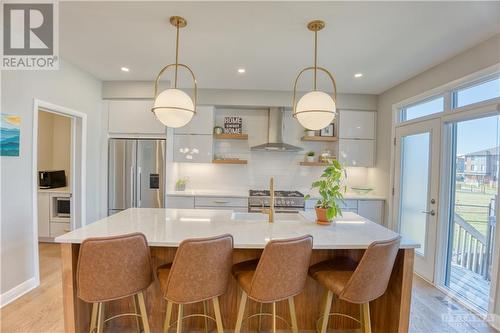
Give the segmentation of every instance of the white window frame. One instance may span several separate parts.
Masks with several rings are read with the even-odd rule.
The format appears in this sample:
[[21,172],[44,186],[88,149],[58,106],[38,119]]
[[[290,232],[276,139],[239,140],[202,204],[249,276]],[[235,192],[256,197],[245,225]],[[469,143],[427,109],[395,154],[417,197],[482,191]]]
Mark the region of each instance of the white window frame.
[[[441,162],[440,171],[441,175],[446,175],[451,164],[450,155],[449,128],[448,124],[452,122],[474,119],[500,113],[500,97],[475,103],[458,108],[454,108],[454,93],[458,90],[480,84],[500,75],[500,63],[494,65],[418,95],[404,100],[392,106],[392,117],[391,142],[395,141],[395,128],[432,119],[439,119],[442,127],[441,144]],[[448,294],[448,289],[444,285],[444,274],[447,249],[449,223],[441,221],[448,221],[449,214],[444,207],[450,206],[445,197],[449,197],[450,177],[441,177],[439,219],[438,224],[434,282],[437,288]],[[402,109],[440,96],[444,96],[444,111],[430,115],[402,122]],[[496,228],[495,243],[492,271],[492,276],[499,276],[500,228]],[[490,302],[488,311],[489,315],[494,312],[495,307],[500,306],[496,301],[499,297],[498,279],[491,279]],[[390,171],[390,190],[394,194],[395,146],[392,145]],[[389,213],[388,220],[388,226],[397,231],[397,220]],[[392,212],[395,204],[393,195],[389,200],[389,212]],[[500,213],[500,200],[498,200],[496,210]],[[458,300],[471,310],[476,311],[471,306]],[[500,199],[500,185],[498,195]]]

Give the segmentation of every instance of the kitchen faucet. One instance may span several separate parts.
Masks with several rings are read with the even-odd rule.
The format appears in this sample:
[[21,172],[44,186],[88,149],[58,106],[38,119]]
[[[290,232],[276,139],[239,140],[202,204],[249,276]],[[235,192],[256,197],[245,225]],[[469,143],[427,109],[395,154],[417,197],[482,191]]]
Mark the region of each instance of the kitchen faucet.
[[268,214],[268,221],[269,223],[273,223],[274,221],[275,207],[275,202],[274,183],[274,179],[272,176],[270,179],[270,194],[269,209],[263,209],[263,213],[266,214]]

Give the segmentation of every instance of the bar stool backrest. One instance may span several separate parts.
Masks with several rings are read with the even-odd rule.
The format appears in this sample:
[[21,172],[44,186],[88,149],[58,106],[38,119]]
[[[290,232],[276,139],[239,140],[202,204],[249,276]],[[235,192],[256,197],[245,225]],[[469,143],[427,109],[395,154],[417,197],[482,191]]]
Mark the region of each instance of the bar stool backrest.
[[184,240],[179,246],[177,251],[167,280],[164,297],[168,300],[178,304],[185,304],[197,302],[214,298],[225,293],[229,280],[232,264],[233,239],[231,235],[227,234],[210,238]]
[[292,297],[302,292],[306,281],[313,243],[313,238],[310,234],[301,237],[281,240],[272,240],[268,242],[262,254],[252,280],[250,290],[248,296],[253,299],[262,302],[274,302]]
[[101,238],[89,238],[83,241],[80,247],[77,269],[77,294],[79,298],[89,303],[98,302],[104,302],[131,296],[146,289],[153,281],[152,267],[149,248],[145,236],[139,232],[131,234]]
[[339,298],[350,302],[360,304],[367,303],[383,295],[387,288],[391,275],[396,257],[399,249],[400,241],[400,236],[386,241],[380,241],[374,242],[368,247],[353,274],[343,290],[340,294]]

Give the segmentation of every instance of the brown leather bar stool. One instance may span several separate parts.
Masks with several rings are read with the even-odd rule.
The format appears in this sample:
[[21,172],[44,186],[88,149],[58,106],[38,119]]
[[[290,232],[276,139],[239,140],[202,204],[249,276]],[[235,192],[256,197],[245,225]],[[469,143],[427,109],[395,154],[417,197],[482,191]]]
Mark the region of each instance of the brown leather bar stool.
[[[93,303],[90,327],[90,333],[95,331],[99,333],[103,332],[105,322],[123,316],[134,316],[142,319],[143,328],[145,333],[149,333],[150,331],[144,298],[144,292],[153,281],[152,269],[149,248],[145,236],[139,233],[103,238],[90,238],[83,241],[80,247],[77,269],[77,296],[85,302]],[[105,319],[105,302],[126,298],[133,296],[134,313],[121,314]],[[141,311],[137,314],[137,302]],[[139,328],[139,321],[135,320]]]
[[[166,315],[164,326],[164,333],[169,331],[173,304],[178,304],[177,332],[180,333],[182,329],[182,320],[189,317],[199,316],[216,321],[217,333],[223,333],[222,319],[218,297],[225,293],[229,280],[232,262],[233,239],[231,235],[227,234],[215,237],[199,239],[187,239],[180,244],[175,256],[173,263],[166,264],[157,268],[157,275],[164,298],[167,302]],[[184,305],[203,302],[204,306],[204,314],[194,314],[183,316]],[[215,314],[215,318],[206,315],[206,304],[207,300],[212,300]],[[204,324],[207,325],[207,319]]]
[[259,260],[246,261],[234,265],[232,271],[242,290],[242,294],[238,311],[235,333],[240,333],[246,305],[248,298],[260,303],[272,303],[272,314],[262,313],[249,316],[246,320],[256,316],[272,315],[272,331],[276,333],[276,319],[285,320],[276,315],[276,302],[287,299],[289,304],[292,332],[298,332],[294,301],[294,297],[303,291],[305,284],[312,251],[313,239],[309,234],[301,237],[281,240],[272,240],[268,242]]
[[[374,300],[383,295],[386,291],[393,268],[394,263],[400,244],[400,236],[391,240],[373,242],[367,249],[364,254],[359,263],[357,263],[350,258],[346,257],[338,257],[325,261],[321,262],[310,267],[309,272],[310,276],[317,281],[327,289],[325,296],[323,314],[320,318],[321,322],[321,333],[326,333],[328,326],[329,316],[336,315],[347,317],[356,321],[360,322],[365,333],[371,332],[371,327],[369,302]],[[356,304],[360,304],[360,320],[344,314],[338,313],[330,313],[333,295],[336,295],[339,299]]]

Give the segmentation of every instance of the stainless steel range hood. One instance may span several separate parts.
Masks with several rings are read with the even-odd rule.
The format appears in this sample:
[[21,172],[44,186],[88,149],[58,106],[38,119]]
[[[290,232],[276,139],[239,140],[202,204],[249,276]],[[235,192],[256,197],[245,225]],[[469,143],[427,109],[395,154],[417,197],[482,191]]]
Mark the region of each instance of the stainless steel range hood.
[[285,112],[283,108],[269,108],[268,135],[268,139],[267,143],[252,147],[251,146],[251,150],[256,151],[265,151],[288,152],[297,152],[303,150],[303,148],[292,145],[283,142],[284,118]]

